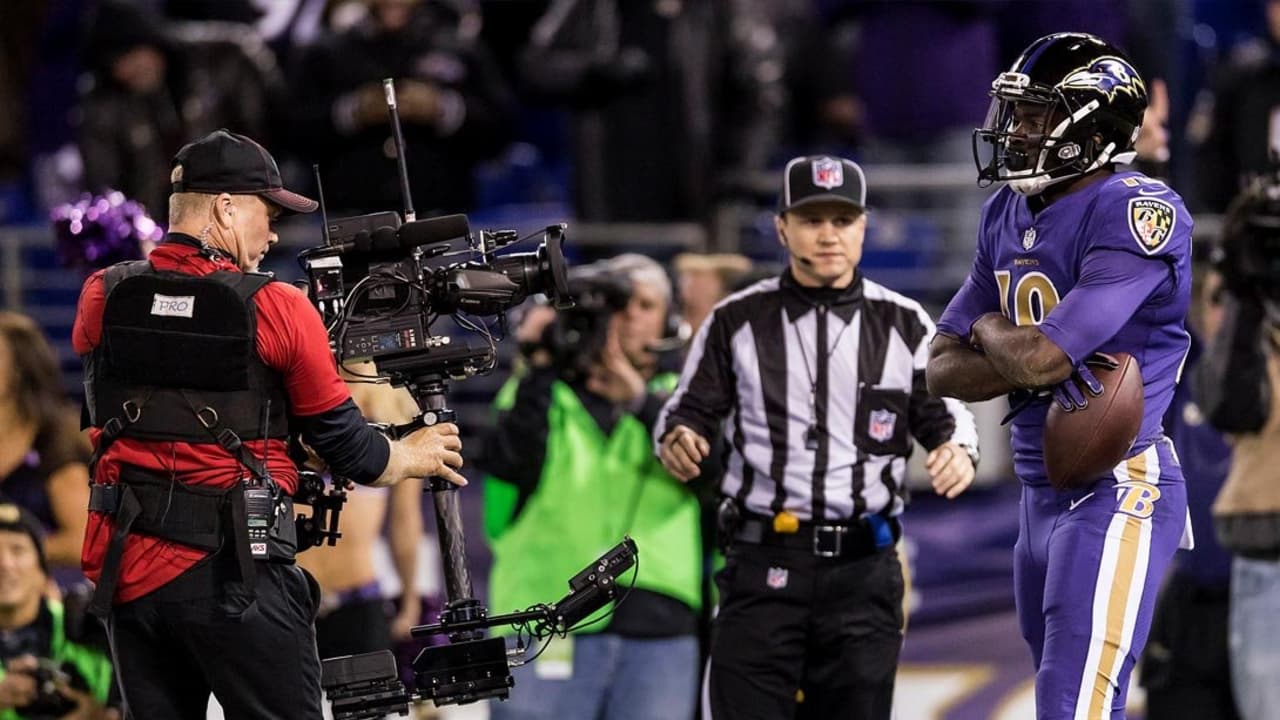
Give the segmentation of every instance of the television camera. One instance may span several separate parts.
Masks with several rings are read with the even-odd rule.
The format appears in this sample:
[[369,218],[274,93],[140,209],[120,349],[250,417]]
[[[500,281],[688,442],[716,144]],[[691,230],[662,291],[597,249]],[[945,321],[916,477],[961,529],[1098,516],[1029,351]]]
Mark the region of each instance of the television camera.
[[633,291],[632,285],[626,278],[611,270],[606,264],[599,262],[573,268],[568,274],[568,286],[574,301],[573,307],[559,310],[538,339],[522,343],[521,350],[528,357],[539,351],[546,351],[548,362],[560,369],[564,380],[572,382],[586,377],[605,345],[611,317],[626,308]]
[[[505,311],[540,293],[561,310],[573,305],[563,251],[565,225],[546,226],[535,251],[498,254],[523,239],[510,230],[472,232],[464,214],[418,220],[413,209],[392,80],[385,80],[385,88],[405,209],[402,216],[393,211],[329,220],[320,191],[324,230],[323,244],[301,251],[298,260],[306,274],[308,294],[325,322],[334,356],[344,368],[350,360],[373,361],[375,375],[347,370],[361,382],[379,382],[407,388],[422,411],[411,423],[380,428],[395,439],[426,426],[455,420],[445,398],[448,382],[490,372],[496,365],[496,342],[505,335]],[[618,577],[637,563],[637,547],[629,537],[569,581],[570,593],[552,605],[540,604],[523,612],[494,616],[473,595],[455,486],[439,478],[429,478],[425,489],[432,492],[448,601],[436,624],[412,628],[414,637],[447,634],[450,644],[425,648],[413,661],[415,692],[402,687],[390,652],[325,659],[322,680],[337,719],[371,718],[408,710],[409,701],[431,698],[437,705],[507,697],[513,684],[504,638],[484,638],[484,629],[509,623],[529,638],[547,639],[563,633],[611,601],[619,599]],[[313,537],[336,538],[336,511],[320,516],[311,520]],[[439,331],[437,321],[446,317],[473,336],[459,339]]]
[[1280,154],[1273,154],[1271,166],[1268,171],[1249,178],[1242,193],[1228,210],[1220,244],[1215,252],[1214,265],[1222,274],[1225,288],[1239,298],[1255,298],[1262,305],[1271,324],[1280,328]]

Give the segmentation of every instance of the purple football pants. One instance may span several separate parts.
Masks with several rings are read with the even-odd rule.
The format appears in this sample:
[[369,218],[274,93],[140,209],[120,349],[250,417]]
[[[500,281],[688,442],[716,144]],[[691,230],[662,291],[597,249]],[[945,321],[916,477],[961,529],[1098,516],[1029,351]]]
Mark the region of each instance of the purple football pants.
[[1037,720],[1122,720],[1130,675],[1147,639],[1159,587],[1183,534],[1187,514],[1185,487],[1170,441],[1163,439],[1116,467],[1112,477],[1104,477],[1091,487],[1061,493],[1048,486],[1023,486],[1019,538],[1015,547],[1015,590],[1022,634],[1031,647],[1036,671]]

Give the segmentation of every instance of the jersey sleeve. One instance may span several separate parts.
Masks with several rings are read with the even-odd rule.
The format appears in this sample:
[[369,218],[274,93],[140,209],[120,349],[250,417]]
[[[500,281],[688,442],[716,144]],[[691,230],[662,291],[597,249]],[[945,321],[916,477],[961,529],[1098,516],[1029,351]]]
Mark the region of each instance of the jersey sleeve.
[[293,414],[306,417],[329,411],[350,398],[350,393],[338,374],[335,362],[330,352],[327,333],[318,312],[312,307],[301,290],[282,282],[271,282],[256,294],[258,332],[257,343],[260,356],[264,363],[282,373]]
[[1101,249],[1122,251],[1144,258],[1170,263],[1189,256],[1193,221],[1181,197],[1164,183],[1135,174],[1127,174],[1108,179],[1100,192],[1088,219],[1089,237],[1085,249],[1086,253]]
[[993,233],[988,229],[991,204],[990,200],[983,210],[975,256],[969,275],[943,312],[937,324],[937,331],[967,341],[972,325],[981,315],[1001,310],[999,290],[996,283],[989,245],[993,240]]
[[1180,197],[1165,185],[1152,180],[1118,177],[1107,181],[1109,186],[1103,188],[1089,221],[1088,235],[1076,283],[1040,326],[1040,331],[1066,353],[1076,365],[1113,337],[1149,299],[1177,288],[1178,274],[1188,272],[1192,221]]

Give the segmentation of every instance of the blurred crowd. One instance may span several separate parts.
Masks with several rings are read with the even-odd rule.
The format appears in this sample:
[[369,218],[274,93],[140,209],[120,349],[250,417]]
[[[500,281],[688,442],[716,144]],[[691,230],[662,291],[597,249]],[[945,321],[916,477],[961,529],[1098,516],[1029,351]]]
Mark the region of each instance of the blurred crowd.
[[[752,183],[796,154],[831,153],[875,165],[972,166],[972,128],[982,124],[990,81],[1030,40],[1056,30],[1090,31],[1126,47],[1149,85],[1152,100],[1138,148],[1141,170],[1169,180],[1196,212],[1221,213],[1238,191],[1242,175],[1264,171],[1280,138],[1280,0],[395,0],[0,0],[0,182],[0,225],[39,223],[60,206],[67,224],[105,213],[81,194],[102,194],[112,214],[165,220],[173,154],[190,140],[222,127],[258,139],[280,159],[286,185],[314,194],[319,183],[331,214],[399,208],[400,180],[382,80],[394,78],[410,185],[419,215],[474,211],[504,205],[556,203],[581,221],[710,223],[722,202],[769,203],[776,185]],[[0,315],[0,477],[4,497],[37,522],[49,578],[68,586],[78,580],[90,453],[67,403],[55,353],[31,318],[6,311]],[[407,640],[409,627],[439,610],[424,596],[419,491],[407,485],[400,493],[354,495],[346,550],[308,556],[326,598],[321,610],[322,655],[382,648]],[[677,256],[668,282],[646,307],[622,307],[609,337],[622,353],[630,331],[643,343],[694,333],[719,300],[773,270],[734,253]],[[486,484],[486,531],[496,553],[538,478],[505,477]],[[614,372],[593,380],[611,428],[651,383],[680,360],[676,356],[629,385]],[[977,222],[974,197],[879,197],[872,182],[870,207],[940,207]],[[405,398],[358,396],[369,417],[405,418]],[[520,340],[540,340],[554,313],[544,307],[531,309],[515,331]],[[660,274],[632,256],[618,271],[642,286]],[[509,412],[521,373],[540,374],[532,354],[494,409]],[[1216,557],[1206,585],[1225,598],[1226,561]],[[376,635],[344,636],[354,617],[367,628],[370,616],[384,621]],[[706,619],[691,603],[683,636],[705,631]],[[101,266],[128,239],[102,237]],[[141,241],[159,237],[159,229],[129,221]],[[508,517],[493,514],[503,492]],[[1152,674],[1152,687],[1172,682]]]
[[1211,3],[1186,0],[951,0],[944,2],[859,0],[272,0],[16,0],[0,7],[0,98],[9,109],[0,120],[0,223],[30,221],[85,191],[119,190],[155,214],[163,206],[171,156],[184,142],[221,126],[259,139],[284,161],[286,180],[307,189],[315,163],[332,210],[372,211],[398,206],[399,189],[381,79],[395,78],[412,191],[419,212],[455,212],[502,204],[560,202],[582,220],[630,222],[708,221],[719,201],[752,195],[749,178],[797,153],[832,152],[875,163],[970,163],[970,129],[982,122],[989,79],[1033,37],[1065,29],[1093,32],[1126,46],[1152,87],[1154,125],[1145,158],[1178,183],[1202,210],[1221,211],[1236,186],[1231,178],[1265,163],[1267,103],[1272,99],[1280,24],[1268,0]]

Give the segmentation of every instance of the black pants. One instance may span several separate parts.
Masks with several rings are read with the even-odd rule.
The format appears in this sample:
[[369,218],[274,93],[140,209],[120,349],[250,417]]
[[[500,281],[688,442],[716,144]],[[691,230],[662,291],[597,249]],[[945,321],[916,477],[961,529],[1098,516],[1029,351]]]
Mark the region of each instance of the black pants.
[[1239,716],[1234,702],[1229,667],[1228,638],[1229,597],[1226,586],[1210,591],[1193,584],[1177,572],[1170,575],[1157,602],[1149,638],[1142,658],[1141,685],[1147,689],[1147,719],[1152,720],[1181,720],[1186,717],[1201,720],[1237,720]]
[[[895,549],[891,547],[862,558],[819,558],[806,551],[740,543],[729,551],[725,568],[716,577],[722,600],[713,628],[709,682],[710,720],[784,720],[797,717],[830,720],[889,720],[891,711],[894,680],[902,638],[903,580]],[[797,704],[797,690],[804,690],[804,703]]]
[[126,707],[126,717],[136,720],[204,720],[210,692],[216,696],[229,720],[318,720],[322,717],[319,662],[313,624],[319,594],[313,580],[298,566],[256,561],[255,602],[239,581],[233,558],[222,553],[136,601],[114,606],[107,622],[115,669]]

